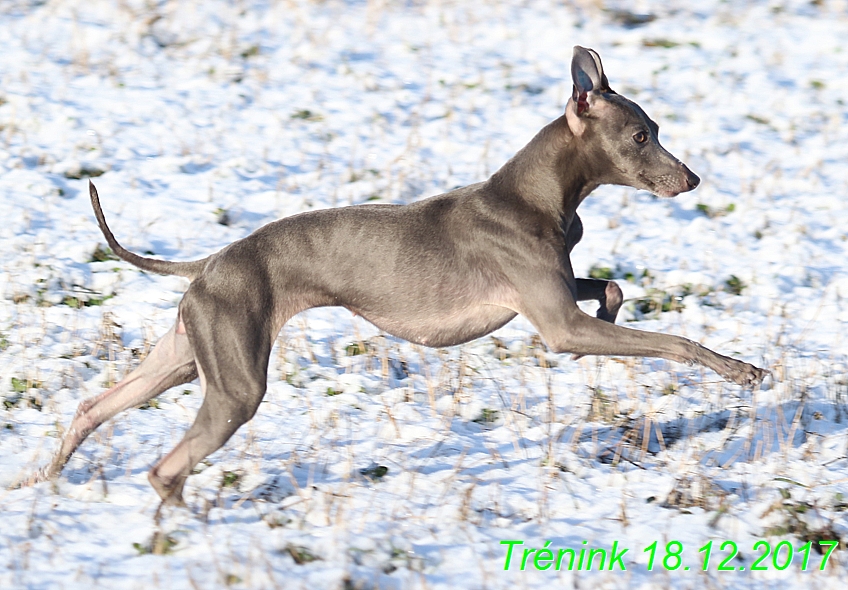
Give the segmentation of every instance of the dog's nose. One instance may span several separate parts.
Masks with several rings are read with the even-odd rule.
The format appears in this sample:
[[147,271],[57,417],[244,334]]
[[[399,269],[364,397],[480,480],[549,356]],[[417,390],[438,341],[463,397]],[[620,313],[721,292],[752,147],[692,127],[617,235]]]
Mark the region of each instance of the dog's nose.
[[700,182],[700,178],[690,170],[684,165],[685,181],[687,186],[687,190],[691,191],[698,186]]

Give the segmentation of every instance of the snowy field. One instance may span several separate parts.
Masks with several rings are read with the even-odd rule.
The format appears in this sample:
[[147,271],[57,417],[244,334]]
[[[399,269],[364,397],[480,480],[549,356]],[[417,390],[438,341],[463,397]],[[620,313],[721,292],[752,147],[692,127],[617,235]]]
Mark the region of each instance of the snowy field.
[[[846,588],[848,570],[848,1],[717,1],[310,1],[0,0],[0,588],[269,588],[342,589],[403,588]],[[660,124],[662,143],[704,179],[699,189],[668,201],[622,187],[601,187],[580,208],[587,234],[572,256],[577,274],[615,278],[628,298],[618,322],[641,329],[680,334],[773,372],[754,392],[724,382],[711,371],[653,359],[570,357],[550,354],[523,318],[469,345],[443,350],[424,349],[384,335],[341,309],[320,309],[296,317],[284,328],[272,356],[268,393],[256,417],[197,469],[186,485],[187,509],[162,509],[145,476],[150,467],[180,440],[202,402],[198,383],[179,387],[106,423],[81,446],[55,484],[8,489],[48,460],[80,401],[101,392],[132,369],[173,322],[186,280],[147,274],[109,256],[90,209],[85,183],[93,176],[114,233],[133,251],[182,260],[200,258],[276,218],[308,210],[367,202],[406,203],[486,178],[562,111],[571,90],[569,63],[575,43],[598,49],[613,89],[635,100]],[[555,557],[564,548],[628,548],[621,561],[572,572],[530,552],[547,544]],[[822,571],[818,541],[842,539]],[[506,540],[522,541],[505,572]]]

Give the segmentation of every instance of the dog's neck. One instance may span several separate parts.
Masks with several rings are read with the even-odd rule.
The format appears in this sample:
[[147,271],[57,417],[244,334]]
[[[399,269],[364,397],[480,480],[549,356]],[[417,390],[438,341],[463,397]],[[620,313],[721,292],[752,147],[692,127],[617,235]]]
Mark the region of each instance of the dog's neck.
[[578,148],[579,141],[570,130],[565,116],[562,116],[546,126],[523,148],[490,178],[489,183],[498,195],[517,197],[531,207],[553,218],[571,220],[579,204],[601,183],[593,179],[596,175],[590,164],[588,156]]

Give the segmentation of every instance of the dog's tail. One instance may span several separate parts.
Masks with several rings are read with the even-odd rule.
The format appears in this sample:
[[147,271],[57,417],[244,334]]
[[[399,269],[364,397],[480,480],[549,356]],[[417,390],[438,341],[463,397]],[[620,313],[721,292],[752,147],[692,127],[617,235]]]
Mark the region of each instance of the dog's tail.
[[161,260],[139,256],[125,249],[118,242],[107,225],[99,200],[99,196],[93,183],[89,180],[89,187],[91,203],[100,228],[109,246],[115,255],[124,260],[143,270],[160,274],[182,276],[192,280],[200,274],[205,266],[208,258],[196,261],[180,262]]

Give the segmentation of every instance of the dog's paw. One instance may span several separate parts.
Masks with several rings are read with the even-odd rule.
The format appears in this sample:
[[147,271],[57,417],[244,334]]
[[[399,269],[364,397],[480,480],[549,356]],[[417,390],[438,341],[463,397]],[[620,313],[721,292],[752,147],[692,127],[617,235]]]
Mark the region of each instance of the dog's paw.
[[727,359],[733,363],[729,363],[720,373],[726,380],[735,383],[744,387],[753,387],[759,385],[770,372],[769,371],[744,362],[731,359]]
[[51,479],[51,467],[49,465],[41,468],[31,475],[15,483],[8,487],[9,490],[24,488],[33,486],[37,484]]

